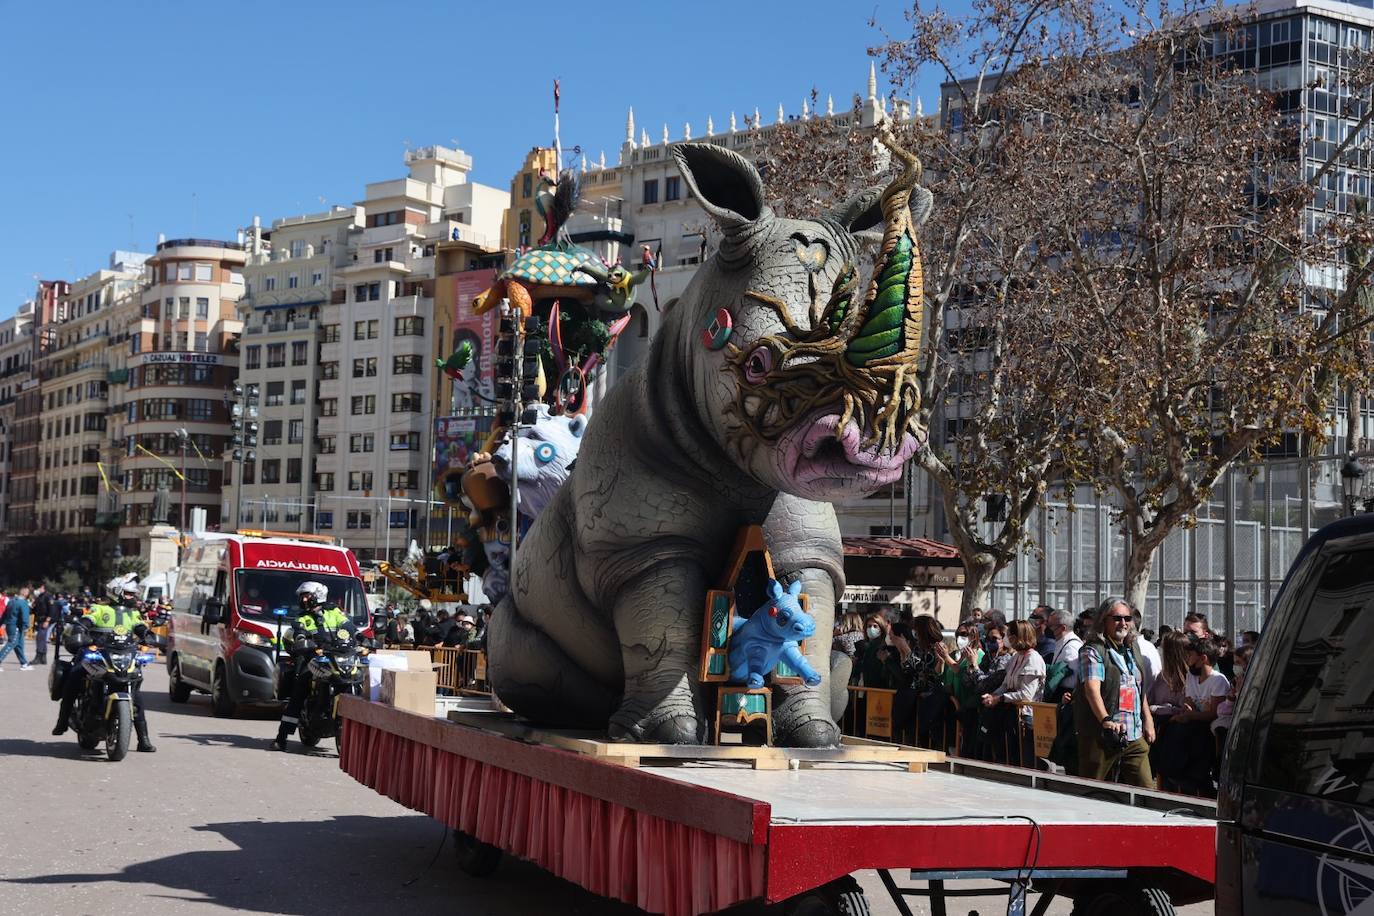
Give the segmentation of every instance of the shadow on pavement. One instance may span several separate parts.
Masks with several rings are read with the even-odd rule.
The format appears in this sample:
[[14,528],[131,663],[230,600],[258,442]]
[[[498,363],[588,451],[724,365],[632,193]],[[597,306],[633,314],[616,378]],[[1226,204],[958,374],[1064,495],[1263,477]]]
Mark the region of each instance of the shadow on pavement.
[[87,752],[80,749],[73,734],[69,733],[64,737],[41,741],[20,738],[0,739],[0,757],[11,755],[17,756],[57,758],[65,759],[87,757],[91,759],[106,759],[102,744],[100,749]]
[[438,849],[442,826],[413,817],[378,817],[345,815],[318,821],[290,822],[249,821],[203,825],[194,830],[220,834],[238,849],[175,853],[108,873],[65,873],[4,880],[9,885],[74,885],[112,882],[150,885],[199,896],[156,895],[162,899],[193,900],[237,910],[295,916],[338,916],[343,888],[350,888],[343,911],[359,912],[364,906],[389,907],[409,903],[409,912],[453,912],[456,899],[476,905],[462,912],[535,912],[630,914],[640,911],[591,896],[532,865],[507,858],[494,878],[478,881],[460,873],[445,833],[443,849]]

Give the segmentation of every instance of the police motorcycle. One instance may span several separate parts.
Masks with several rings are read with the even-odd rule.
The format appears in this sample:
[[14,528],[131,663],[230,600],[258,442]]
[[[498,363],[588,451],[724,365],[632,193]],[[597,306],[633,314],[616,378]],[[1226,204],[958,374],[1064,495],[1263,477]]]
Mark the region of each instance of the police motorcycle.
[[[367,678],[367,658],[371,651],[365,639],[341,628],[336,630],[320,630],[308,638],[303,634],[287,635],[286,639],[296,638],[312,653],[307,656],[306,669],[310,678],[310,686],[300,713],[297,734],[303,746],[313,748],[324,738],[339,738],[342,724],[338,713],[339,697],[347,695],[362,696]],[[277,695],[284,699],[290,695],[296,666],[290,654],[280,651],[283,641],[283,622],[288,613],[286,607],[273,610],[278,626]]]
[[69,669],[78,666],[86,673],[85,687],[77,695],[66,724],[76,733],[80,749],[92,752],[104,741],[107,758],[116,763],[127,755],[134,716],[133,691],[141,685],[144,666],[157,660],[155,654],[141,650],[139,638],[125,627],[117,625],[112,632],[91,634],[91,642],[73,646],[72,660],[56,659],[49,676],[50,697],[54,700],[61,700],[63,679]]

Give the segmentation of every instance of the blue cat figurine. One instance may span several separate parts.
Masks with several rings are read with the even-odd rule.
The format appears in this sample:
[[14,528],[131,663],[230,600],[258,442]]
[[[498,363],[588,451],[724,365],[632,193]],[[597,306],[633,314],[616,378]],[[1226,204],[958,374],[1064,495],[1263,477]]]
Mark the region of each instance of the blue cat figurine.
[[780,659],[799,672],[807,686],[818,686],[822,677],[811,667],[798,648],[799,642],[815,634],[815,621],[801,606],[798,600],[802,587],[801,581],[793,582],[786,591],[776,580],[770,580],[768,586],[769,600],[748,618],[735,616],[728,651],[731,681],[755,688],[762,687],[766,676],[772,672]]

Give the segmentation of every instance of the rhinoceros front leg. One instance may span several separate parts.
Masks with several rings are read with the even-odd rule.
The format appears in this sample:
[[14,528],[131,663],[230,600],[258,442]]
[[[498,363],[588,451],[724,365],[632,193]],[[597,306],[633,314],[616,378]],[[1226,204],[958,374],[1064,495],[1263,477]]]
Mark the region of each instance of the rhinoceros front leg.
[[622,702],[609,723],[609,736],[615,740],[652,743],[699,744],[701,719],[696,682],[700,651],[700,634],[707,580],[701,569],[690,561],[670,560],[653,567],[621,589],[613,608],[614,623],[621,645],[625,681]]
[[803,583],[803,590],[808,597],[808,612],[816,621],[816,634],[805,641],[805,658],[822,679],[818,686],[792,685],[780,687],[775,691],[773,716],[774,740],[778,745],[796,747],[829,747],[839,743],[840,731],[831,716],[829,676],[834,609],[834,581],[828,572],[813,567],[789,571],[781,568],[778,573],[792,579],[799,575]]

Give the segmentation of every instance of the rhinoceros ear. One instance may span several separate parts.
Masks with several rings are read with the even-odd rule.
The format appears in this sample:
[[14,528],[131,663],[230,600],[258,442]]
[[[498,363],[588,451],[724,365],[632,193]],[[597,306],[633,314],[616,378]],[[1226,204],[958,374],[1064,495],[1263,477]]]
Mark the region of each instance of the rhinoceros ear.
[[884,221],[880,201],[883,189],[879,185],[862,190],[828,212],[826,217],[851,233],[861,233],[881,228]]
[[791,585],[788,590],[788,594],[793,597],[796,597],[800,595],[802,590],[803,584],[801,579],[796,579]]
[[672,147],[672,154],[683,177],[705,211],[727,232],[771,216],[771,212],[764,202],[762,180],[752,164],[736,153],[713,144],[681,143]]
[[770,599],[777,600],[781,598],[783,594],[783,589],[781,584],[775,579],[770,579],[767,588]]

